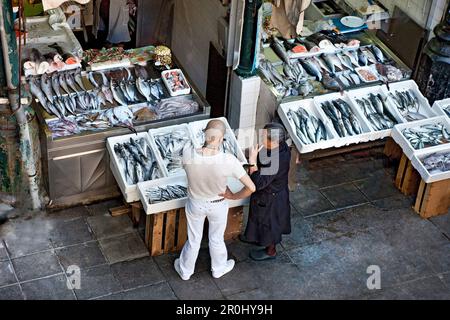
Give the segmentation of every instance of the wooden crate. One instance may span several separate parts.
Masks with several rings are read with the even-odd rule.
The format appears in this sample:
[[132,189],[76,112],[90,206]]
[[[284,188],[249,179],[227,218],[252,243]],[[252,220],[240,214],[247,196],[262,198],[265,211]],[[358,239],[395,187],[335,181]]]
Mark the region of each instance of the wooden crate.
[[[183,208],[155,214],[149,215],[146,218],[145,243],[150,252],[151,256],[157,256],[166,253],[181,251],[187,239],[187,222],[184,208]],[[243,207],[230,208],[228,214],[228,221],[225,233],[225,240],[235,239],[240,234],[243,221]],[[204,229],[204,236],[207,236],[207,225]]]
[[448,213],[450,206],[450,180],[443,180],[428,184],[421,180],[417,195],[415,204],[414,209],[422,218],[427,218]]
[[383,152],[385,156],[389,158],[389,160],[395,161],[399,161],[402,158],[403,152],[400,146],[393,139],[389,137],[388,139],[387,137],[386,143],[384,147],[384,151]]
[[399,166],[397,172],[395,182],[395,186],[405,195],[416,195],[419,188],[419,183],[420,185],[421,178],[419,174],[412,165],[411,161],[407,158],[405,154],[402,155]]

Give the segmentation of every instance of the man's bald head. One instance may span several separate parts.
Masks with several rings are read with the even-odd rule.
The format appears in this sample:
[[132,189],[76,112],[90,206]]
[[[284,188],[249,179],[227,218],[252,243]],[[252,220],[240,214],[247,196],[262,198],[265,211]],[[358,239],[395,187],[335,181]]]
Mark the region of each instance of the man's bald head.
[[221,142],[221,141],[224,136],[226,131],[226,127],[224,123],[220,120],[213,120],[209,121],[204,131],[205,131],[205,143]]

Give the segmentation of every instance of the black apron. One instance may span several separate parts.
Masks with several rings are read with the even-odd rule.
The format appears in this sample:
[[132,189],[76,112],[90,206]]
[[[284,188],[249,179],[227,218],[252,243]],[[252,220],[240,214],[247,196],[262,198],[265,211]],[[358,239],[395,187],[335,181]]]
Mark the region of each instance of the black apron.
[[[252,194],[250,201],[249,216],[245,234],[247,240],[255,242],[262,246],[266,246],[280,243],[282,239],[282,234],[287,234],[291,233],[289,192],[288,185],[288,176],[291,156],[289,148],[286,143],[282,143],[278,149],[270,150],[261,152],[258,156],[258,166],[259,170],[251,175],[251,179],[255,184],[256,188],[256,192]],[[275,160],[271,159],[277,155],[279,149],[279,167],[277,171],[272,174],[264,174],[264,168],[269,166]],[[267,156],[262,159],[261,154],[265,154],[267,151]]]

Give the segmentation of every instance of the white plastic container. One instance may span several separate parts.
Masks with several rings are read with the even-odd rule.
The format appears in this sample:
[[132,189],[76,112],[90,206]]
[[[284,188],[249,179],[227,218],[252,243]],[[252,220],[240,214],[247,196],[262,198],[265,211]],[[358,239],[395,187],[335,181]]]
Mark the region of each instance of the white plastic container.
[[[318,111],[314,103],[313,99],[307,99],[281,104],[278,109],[278,113],[298,151],[302,154],[321,149],[326,149],[334,147],[336,143],[336,141],[339,137],[335,131],[330,129],[333,125],[326,115],[324,115]],[[301,108],[302,108],[310,114],[323,122],[327,131],[328,139],[317,143],[309,144],[304,144],[299,138],[296,133],[296,126],[292,119],[287,115],[290,110],[296,111]]]
[[389,103],[387,103],[387,97],[381,86],[376,86],[372,87],[368,87],[354,90],[347,91],[347,95],[355,108],[359,110],[362,116],[363,116],[367,119],[370,126],[374,132],[374,137],[381,139],[390,136],[392,129],[381,130],[377,130],[371,123],[367,118],[364,113],[364,112],[359,105],[356,100],[364,98],[368,98],[370,93],[376,95],[380,94],[385,103],[386,108],[387,108],[398,123],[404,123],[404,119],[400,114],[395,107],[394,107]]
[[[349,145],[354,144],[376,140],[380,138],[377,132],[373,131],[368,121],[364,116],[353,104],[350,100],[347,94],[341,95],[341,93],[332,93],[326,95],[318,96],[314,97],[314,102],[317,109],[320,114],[322,114],[322,117],[326,117],[331,122],[330,129],[334,136],[339,137],[336,141],[335,147],[340,147]],[[326,101],[333,102],[331,101],[341,99],[345,101],[349,105],[360,125],[362,130],[361,134],[357,135],[342,137],[339,136],[334,127],[331,120],[326,115],[322,109],[321,104]]]
[[[395,94],[395,91],[399,91],[410,90],[412,91],[419,101],[420,106],[418,112],[429,118],[435,117],[437,114],[432,110],[428,101],[423,95],[420,91],[417,85],[414,80],[406,80],[408,81],[403,81],[389,84],[389,91],[386,86],[383,86],[383,90],[385,90],[385,95],[388,96],[388,101],[392,106],[393,108],[397,109],[395,102],[391,99],[393,99],[389,94],[389,92]],[[406,118],[401,115],[404,121],[402,122],[409,122]],[[400,115],[402,113],[399,111]]]
[[[146,194],[146,190],[152,187],[164,187],[168,185],[177,185],[188,186],[187,176],[179,175],[177,176],[173,176],[156,180],[138,183],[137,187],[139,198],[147,215],[168,211],[185,207],[187,197],[167,201],[151,204],[150,205],[149,200]],[[228,178],[228,186],[231,191],[235,193],[241,190],[243,186],[241,182],[233,178]],[[231,208],[249,204],[249,198],[231,201],[227,199],[230,208]]]
[[[131,185],[127,183],[123,169],[119,166],[119,159],[114,150],[114,145],[117,143],[121,143],[129,141],[130,137],[137,139],[144,138],[146,139],[152,150],[154,152],[149,136],[147,132],[126,135],[113,137],[108,138],[106,144],[110,157],[110,167],[113,174],[121,190],[125,200],[128,203],[139,201],[139,197],[137,189],[137,184]],[[166,175],[161,164],[162,160],[159,154],[155,154],[156,160],[162,177],[165,177]]]
[[443,108],[449,106],[450,106],[450,98],[449,98],[437,101],[433,104],[432,110],[437,114],[446,116],[450,118],[448,114],[445,112]]
[[447,117],[443,116],[439,116],[428,119],[396,125],[392,131],[392,137],[395,141],[402,149],[407,158],[411,160],[414,155],[422,155],[422,154],[444,150],[450,146],[450,143],[446,143],[434,146],[424,148],[416,150],[406,138],[403,134],[403,130],[410,128],[418,128],[423,125],[440,123],[444,124],[450,133],[450,121]]
[[[177,96],[189,94],[191,92],[191,88],[188,82],[181,69],[169,69],[171,70],[166,70],[161,73],[161,77],[163,81],[171,96]],[[177,72],[184,83],[186,88],[175,91],[169,80],[167,80],[166,76],[173,72]]]
[[437,154],[450,153],[450,145],[448,145],[447,148],[440,151],[435,152],[433,151],[424,153],[420,155],[414,155],[411,160],[411,163],[416,170],[418,171],[422,178],[425,183],[431,183],[439,181],[444,180],[450,179],[450,171],[434,173],[432,174],[426,169],[422,162],[423,159],[433,154]]
[[181,185],[187,187],[187,180],[186,176],[176,176],[168,177],[156,180],[143,182],[137,184],[138,197],[142,203],[144,211],[147,215],[154,214],[167,211],[181,208],[185,206],[187,199],[187,197],[156,203],[150,204],[146,192],[149,188],[156,187],[164,187],[170,185]]
[[[204,140],[202,132],[206,127],[207,123],[213,119],[204,120],[188,123],[194,142],[194,147],[199,148],[204,144]],[[237,156],[238,160],[242,163],[247,163],[245,156],[239,145],[234,132],[231,128],[226,118],[225,117],[215,118],[224,122],[226,126],[226,134],[225,138],[232,140],[228,142],[233,144],[237,152]]]
[[164,164],[166,163],[156,143],[155,138],[160,135],[164,135],[172,132],[178,130],[184,130],[185,134],[191,141],[193,144],[193,139],[192,134],[187,124],[183,124],[179,125],[176,125],[165,127],[158,128],[154,129],[150,129],[149,132],[150,139],[152,143],[151,148],[158,154],[162,161],[163,169],[166,176],[181,175],[186,175],[185,171],[181,168],[175,171],[169,172],[167,168]]

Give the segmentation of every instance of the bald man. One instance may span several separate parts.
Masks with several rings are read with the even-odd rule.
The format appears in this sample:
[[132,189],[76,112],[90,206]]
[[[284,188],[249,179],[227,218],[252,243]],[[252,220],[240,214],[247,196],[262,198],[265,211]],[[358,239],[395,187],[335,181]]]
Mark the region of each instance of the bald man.
[[[191,147],[184,150],[183,157],[183,166],[186,172],[188,181],[188,199],[185,209],[188,227],[188,239],[181,253],[180,258],[175,260],[174,265],[175,269],[183,280],[189,280],[194,271],[203,233],[204,221],[207,217],[209,224],[209,248],[211,259],[211,269],[213,278],[219,278],[233,269],[235,260],[229,260],[224,240],[224,235],[227,223],[228,211],[228,203],[224,196],[226,192],[230,199],[241,199],[249,197],[256,189],[254,184],[237,158],[232,155],[223,152],[222,145],[226,129],[225,124],[219,120],[210,120],[205,130],[205,143],[201,148],[195,149]],[[230,197],[226,179],[230,177],[239,179],[245,187]]]

